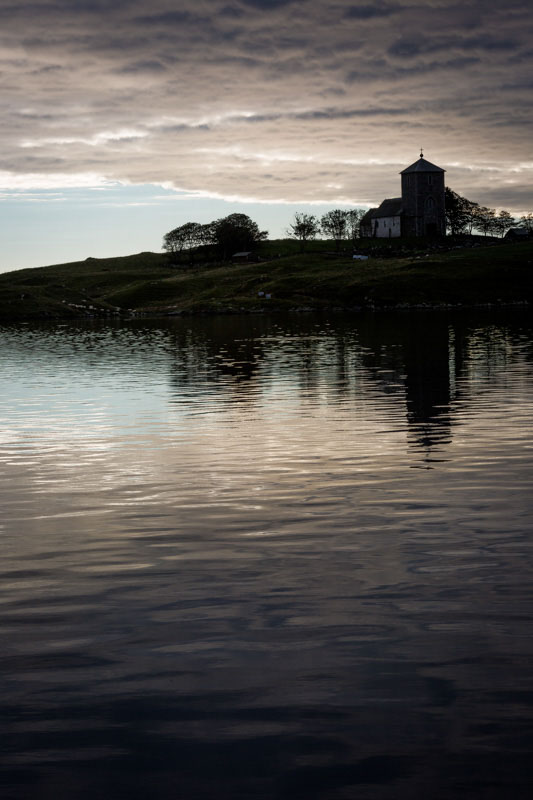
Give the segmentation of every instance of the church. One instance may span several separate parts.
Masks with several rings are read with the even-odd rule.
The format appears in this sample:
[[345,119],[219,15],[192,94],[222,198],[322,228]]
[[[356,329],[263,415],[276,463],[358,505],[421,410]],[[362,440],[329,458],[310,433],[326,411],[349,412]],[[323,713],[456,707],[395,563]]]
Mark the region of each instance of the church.
[[421,152],[418,160],[401,172],[401,197],[384,200],[378,208],[370,209],[361,220],[360,231],[362,237],[391,238],[413,236],[444,236],[446,231],[445,212],[445,184],[444,180],[445,170],[427,161]]

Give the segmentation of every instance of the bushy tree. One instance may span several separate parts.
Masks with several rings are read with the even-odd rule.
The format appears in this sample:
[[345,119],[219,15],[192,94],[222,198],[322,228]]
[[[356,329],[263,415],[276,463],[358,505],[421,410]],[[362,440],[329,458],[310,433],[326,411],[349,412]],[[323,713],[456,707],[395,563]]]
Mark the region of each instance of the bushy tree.
[[445,188],[445,206],[446,226],[451,235],[470,233],[475,225],[476,214],[479,207],[478,204],[463,197],[448,187]]
[[238,251],[254,249],[260,241],[267,238],[268,234],[266,231],[260,231],[257,224],[244,214],[235,213],[221,219],[202,225],[198,223],[190,222],[176,228],[164,235],[163,247],[167,252],[180,255],[186,250],[189,254],[192,261],[195,253],[199,246],[209,244],[216,245],[220,256],[225,260]]
[[451,234],[471,233],[475,229],[485,235],[504,236],[507,230],[515,225],[516,221],[508,211],[502,210],[498,213],[493,209],[480,205],[461,196],[446,186],[445,195],[445,210],[447,227]]
[[187,251],[192,261],[195,253],[198,247],[209,242],[210,236],[209,226],[200,224],[195,222],[188,222],[172,230],[163,236],[163,248],[170,254],[181,256],[184,251]]
[[196,246],[199,238],[199,232],[202,226],[198,223],[192,222],[188,222],[172,230],[164,235],[163,244],[163,248],[170,253],[181,254],[182,251]]
[[230,258],[235,253],[241,251],[253,251],[259,243],[268,237],[268,232],[260,230],[257,224],[244,214],[235,213],[212,222],[212,233],[213,239],[223,260]]
[[320,232],[320,224],[316,216],[298,212],[296,212],[293,221],[289,226],[287,230],[288,236],[300,241],[300,251],[304,251],[308,241],[315,239]]
[[346,238],[348,225],[347,210],[335,209],[324,214],[321,219],[320,224],[322,233],[328,238],[335,240],[336,249],[339,249],[341,241]]

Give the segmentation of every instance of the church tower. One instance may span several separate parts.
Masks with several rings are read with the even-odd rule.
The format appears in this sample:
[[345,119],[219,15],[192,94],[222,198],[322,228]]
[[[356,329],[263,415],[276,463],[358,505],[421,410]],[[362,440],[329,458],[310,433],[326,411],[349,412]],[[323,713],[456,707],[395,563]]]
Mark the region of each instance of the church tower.
[[444,236],[446,231],[445,212],[445,185],[444,180],[445,170],[427,161],[421,152],[419,160],[401,172],[402,202],[402,236]]

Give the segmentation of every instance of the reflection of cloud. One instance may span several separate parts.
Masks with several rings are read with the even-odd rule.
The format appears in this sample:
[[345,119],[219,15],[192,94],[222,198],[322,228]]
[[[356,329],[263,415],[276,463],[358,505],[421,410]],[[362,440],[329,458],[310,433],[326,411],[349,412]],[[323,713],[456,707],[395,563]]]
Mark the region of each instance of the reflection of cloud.
[[[514,166],[529,159],[531,121],[530,82],[525,76],[533,57],[529,44],[533,23],[526,3],[512,0],[504,6],[491,0],[471,0],[460,5],[453,0],[360,2],[341,0],[335,3],[247,0],[183,0],[178,10],[169,0],[154,0],[149,9],[139,0],[105,3],[24,0],[0,9],[0,65],[6,109],[2,120],[0,169],[8,186],[44,186],[54,186],[85,185],[89,174],[96,185],[106,180],[158,184],[166,182],[199,196],[331,202],[338,198],[335,187],[342,182],[345,196],[376,201],[397,190],[396,176],[389,170],[359,169],[358,161],[372,165],[389,159],[402,167],[414,160],[416,147],[424,143],[429,157],[447,168],[449,184],[482,203],[507,204],[520,211],[531,205],[529,173],[513,173],[516,184],[511,192],[502,186]],[[270,159],[268,175],[260,158],[243,161],[230,147],[237,145],[245,151],[286,153],[286,160]],[[502,180],[489,188],[478,176],[477,163],[496,167]],[[453,165],[457,160],[475,169],[457,170]],[[212,153],[199,159],[198,150]]]

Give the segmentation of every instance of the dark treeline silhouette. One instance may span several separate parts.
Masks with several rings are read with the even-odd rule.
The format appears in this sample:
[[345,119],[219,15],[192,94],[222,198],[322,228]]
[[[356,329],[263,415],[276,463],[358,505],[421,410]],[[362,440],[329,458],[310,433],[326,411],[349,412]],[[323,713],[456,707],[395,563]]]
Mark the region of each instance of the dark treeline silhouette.
[[502,209],[499,213],[494,209],[483,206],[460,195],[447,186],[445,193],[445,209],[447,230],[451,235],[470,234],[476,231],[484,235],[503,237],[508,231],[518,225],[526,231],[529,235],[533,234],[533,214],[529,213],[521,217],[518,222],[508,211]]
[[347,210],[338,208],[325,213],[320,220],[314,215],[296,212],[292,221],[287,230],[288,237],[300,240],[300,251],[304,251],[308,241],[312,240],[321,234],[325,239],[334,240],[337,252],[342,242],[353,242],[360,237],[360,223],[366,212],[361,209],[351,209]]
[[[163,236],[163,249],[167,252],[172,263],[177,264],[185,263],[194,264],[198,255],[202,253],[202,261],[218,260],[227,261],[238,253],[254,253],[268,236],[268,232],[260,230],[258,224],[245,214],[235,213],[226,217],[204,224],[188,222],[173,229]],[[445,195],[446,230],[453,236],[479,234],[492,237],[502,237],[509,231],[517,228],[526,235],[533,236],[533,213],[527,213],[517,220],[506,210],[497,211],[461,196],[450,188],[446,186]],[[360,223],[366,212],[359,208],[345,209],[335,208],[320,217],[302,212],[296,212],[286,231],[288,237],[299,241],[301,253],[306,250],[308,243],[320,237],[333,242],[338,253],[342,245],[353,246],[361,237]]]
[[186,223],[165,234],[163,241],[163,247],[173,259],[181,259],[182,255],[186,254],[191,263],[200,247],[209,246],[214,250],[217,257],[225,261],[238,251],[253,251],[259,243],[267,238],[269,232],[260,230],[257,224],[245,214],[235,213],[206,224],[191,222]]

